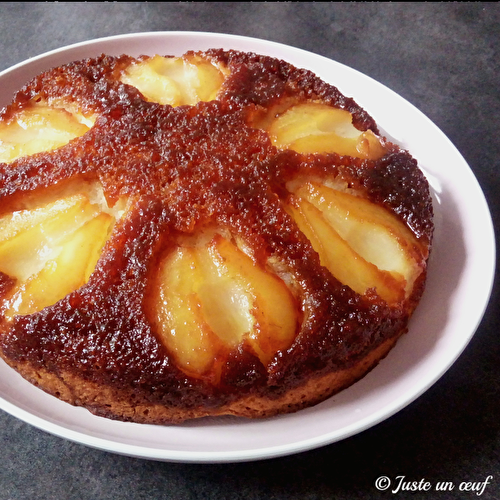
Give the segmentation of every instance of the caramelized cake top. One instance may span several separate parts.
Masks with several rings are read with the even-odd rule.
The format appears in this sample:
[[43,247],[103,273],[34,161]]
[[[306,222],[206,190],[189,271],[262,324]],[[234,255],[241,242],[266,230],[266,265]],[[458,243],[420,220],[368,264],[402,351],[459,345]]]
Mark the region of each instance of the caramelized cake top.
[[312,374],[350,366],[376,346],[403,331],[424,287],[425,266],[432,237],[432,208],[428,184],[411,155],[380,136],[374,120],[352,100],[311,73],[270,57],[216,49],[203,52],[189,52],[181,58],[106,56],[75,62],[43,73],[21,89],[0,117],[0,299],[2,303],[0,346],[5,358],[61,372],[75,373],[87,380],[142,389],[150,401],[174,406],[221,405],[244,393],[280,395]]

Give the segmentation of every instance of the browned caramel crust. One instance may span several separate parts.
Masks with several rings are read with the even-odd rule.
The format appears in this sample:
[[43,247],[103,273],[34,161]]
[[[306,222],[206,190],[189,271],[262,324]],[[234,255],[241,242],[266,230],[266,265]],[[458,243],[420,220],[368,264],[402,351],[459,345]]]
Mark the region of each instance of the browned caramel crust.
[[98,416],[132,422],[166,424],[183,422],[189,419],[227,415],[242,417],[259,418],[269,417],[282,413],[290,413],[321,402],[362,378],[384,358],[394,345],[399,337],[394,337],[386,340],[356,363],[355,367],[338,370],[310,378],[303,384],[286,392],[278,398],[270,397],[265,394],[251,394],[236,399],[221,406],[191,404],[188,400],[181,406],[169,401],[153,403],[143,398],[140,390],[133,387],[125,387],[103,386],[97,382],[80,378],[75,372],[65,372],[55,373],[43,368],[35,368],[29,363],[13,363],[12,366],[30,382],[62,400],[76,406],[82,406]]
[[[122,195],[134,201],[126,217],[116,225],[89,283],[54,305],[32,315],[16,317],[12,324],[0,323],[0,356],[44,390],[110,418],[158,423],[226,413],[261,417],[320,401],[358,379],[384,356],[406,327],[408,319],[424,288],[425,270],[406,304],[391,308],[375,295],[360,296],[341,284],[320,264],[318,256],[285,209],[286,183],[300,175],[340,179],[376,203],[385,206],[404,221],[424,246],[432,239],[432,209],[428,186],[411,155],[390,144],[388,154],[376,162],[333,155],[305,155],[275,149],[266,133],[248,125],[252,116],[283,98],[321,101],[352,112],[356,128],[377,130],[374,120],[351,99],[306,71],[267,57],[212,49],[205,56],[226,64],[230,70],[216,101],[175,108],[147,102],[135,88],[118,82],[118,74],[132,59],[103,56],[63,66],[40,75],[18,93],[12,106],[3,111],[4,118],[34,99],[70,98],[78,102],[84,113],[98,112],[97,123],[83,136],[52,152],[21,158],[10,164],[0,164],[0,211],[5,214],[54,189],[76,189],[81,182],[100,182],[110,206]],[[261,266],[271,256],[282,264],[281,272],[293,277],[293,287],[304,318],[293,344],[266,366],[242,345],[229,354],[217,385],[206,379],[189,377],[175,366],[156,335],[149,292],[157,264],[177,235],[190,234],[210,225],[225,228],[249,244]],[[0,299],[12,284],[6,276],[0,274]]]

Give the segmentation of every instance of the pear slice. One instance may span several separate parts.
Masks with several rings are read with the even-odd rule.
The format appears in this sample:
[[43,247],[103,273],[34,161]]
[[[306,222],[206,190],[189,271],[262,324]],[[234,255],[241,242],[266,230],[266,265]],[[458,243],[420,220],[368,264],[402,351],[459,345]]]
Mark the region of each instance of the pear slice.
[[[358,196],[337,190],[319,183],[307,182],[293,191],[299,200],[291,209],[294,217],[304,233],[321,256],[321,252],[318,248],[330,246],[339,248],[339,238],[348,246],[356,261],[364,263],[355,274],[359,278],[350,278],[342,271],[325,257],[322,259],[336,277],[359,293],[363,293],[363,282],[370,283],[377,289],[377,293],[390,303],[399,300],[398,289],[404,291],[403,296],[408,296],[416,279],[422,271],[422,267],[426,255],[423,248],[410,230],[398,219],[384,208]],[[336,235],[329,234],[324,224],[329,225]],[[335,259],[340,259],[339,267],[343,266],[343,257],[339,254]]]
[[420,273],[425,256],[420,253],[421,246],[411,231],[398,219],[386,209],[363,198],[333,189],[320,184],[308,183],[297,190],[296,195],[308,201],[320,210],[326,220],[349,245],[356,253],[382,270],[390,273],[398,279],[404,279],[406,294],[410,292],[417,277]]
[[297,314],[295,300],[283,281],[275,275],[257,266],[251,258],[228,240],[217,236],[210,245],[209,252],[219,275],[235,292],[220,311],[219,315],[225,315],[228,305],[238,305],[239,315],[242,320],[240,324],[251,328],[244,332],[245,327],[240,330],[244,333],[247,341],[252,347],[264,365],[268,364],[277,351],[288,348],[294,340],[297,327]]
[[205,374],[214,364],[220,345],[218,338],[208,326],[201,312],[202,307],[197,291],[203,283],[203,278],[194,249],[179,247],[167,257],[160,267],[158,294],[156,306],[156,316],[160,337],[162,342],[173,356],[177,365],[186,372],[198,376]]
[[197,68],[197,76],[191,80],[191,85],[195,90],[197,96],[197,100],[207,102],[216,99],[217,94],[223,83],[225,76],[221,70],[211,63],[198,57],[194,57],[190,59],[189,63]]
[[[217,238],[216,240],[212,240],[208,246],[197,248],[196,253],[203,278],[197,291],[201,304],[203,316],[207,323],[217,336],[227,345],[232,348],[238,345],[242,340],[244,335],[248,334],[254,327],[255,319],[251,313],[254,297],[239,273],[238,269],[234,269],[234,258],[233,251],[241,253],[238,249],[225,240]],[[232,248],[226,252],[229,256],[221,255],[221,246],[224,247],[226,243]],[[225,260],[229,258],[229,263]]]
[[96,265],[102,249],[107,239],[109,231],[114,219],[110,214],[101,213],[65,237],[60,243],[61,250],[55,258],[47,261],[40,272],[32,276],[18,288],[9,302],[10,304],[5,313],[6,318],[9,319],[18,314],[31,314],[55,303],[87,282]]
[[427,258],[427,246],[421,244],[411,230],[393,214],[383,207],[357,195],[348,193],[319,183],[310,182],[301,186],[297,192],[298,195],[308,199],[326,213],[332,223],[340,225],[345,224],[343,231],[345,235],[349,232],[347,220],[349,216],[357,221],[385,228],[385,231],[398,241],[399,245],[416,259],[420,257]]
[[399,279],[387,272],[379,269],[372,263],[366,260],[352,249],[350,245],[346,242],[325,218],[320,210],[306,200],[301,199],[287,207],[300,229],[309,240],[314,249],[319,255],[321,264],[329,270],[333,276],[359,294],[365,294],[368,289],[375,289],[378,294],[389,303],[395,303],[403,299],[405,282],[399,276]]
[[68,143],[73,139],[86,133],[92,125],[85,118],[77,113],[70,112],[62,108],[53,107],[43,104],[35,104],[20,110],[10,121],[0,123],[0,162],[8,163],[20,157],[53,150],[58,148]]
[[226,352],[246,341],[264,364],[268,364],[278,350],[288,348],[296,335],[297,315],[294,300],[284,283],[280,279],[257,266],[252,259],[231,242],[217,234],[208,244],[194,247],[178,247],[163,263],[160,270],[159,288],[156,315],[162,342],[173,355],[178,366],[188,373],[200,376],[204,375],[216,366],[219,353]]
[[275,146],[282,149],[292,149],[300,153],[334,153],[367,159],[377,159],[383,156],[387,151],[378,138],[369,130],[365,132],[360,131],[352,125],[352,116],[348,111],[331,107],[325,104],[309,102],[292,106],[282,113],[273,120],[268,131],[272,141]]
[[53,259],[59,251],[60,245],[63,240],[86,222],[96,216],[99,211],[98,207],[90,203],[87,197],[83,195],[75,195],[49,204],[45,207],[31,210],[23,210],[15,212],[0,219],[0,271],[18,279],[24,281],[41,270],[47,261]]
[[207,61],[194,57],[192,61],[182,58],[156,56],[130,65],[121,76],[121,82],[134,86],[150,101],[174,106],[185,105],[193,105],[200,101],[209,101],[214,99],[224,79],[223,74],[213,65]]

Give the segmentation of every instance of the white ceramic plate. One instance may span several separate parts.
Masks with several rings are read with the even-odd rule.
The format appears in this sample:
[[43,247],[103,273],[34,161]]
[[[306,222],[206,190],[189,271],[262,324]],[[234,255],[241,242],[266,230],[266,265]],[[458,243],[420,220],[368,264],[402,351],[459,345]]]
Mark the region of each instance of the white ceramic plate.
[[439,129],[419,111],[398,95],[363,74],[326,58],[295,48],[260,40],[221,34],[176,32],[158,32],[114,37],[82,43],[50,52],[22,63],[0,74],[1,97],[0,106],[5,105],[15,90],[42,70],[75,60],[104,53],[137,55],[146,54],[180,55],[191,49],[224,48],[255,52],[285,59],[297,66],[308,68],[355,100],[373,115],[382,129],[417,158],[433,189],[436,219],[435,240],[431,259],[427,289],[410,325],[409,333],[402,338],[387,358],[361,381],[323,403],[295,414],[257,421],[229,418],[209,419],[177,426],[153,426],[116,422],[93,416],[84,409],[71,407],[34,387],[0,361],[0,407],[11,414],[49,433],[93,447],[127,455],[158,460],[192,462],[233,462],[282,456],[329,444],[357,433],[389,417],[423,393],[450,367],[466,346],[479,324],[490,296],[494,272],[495,250],[492,222],[482,191],[464,159]]

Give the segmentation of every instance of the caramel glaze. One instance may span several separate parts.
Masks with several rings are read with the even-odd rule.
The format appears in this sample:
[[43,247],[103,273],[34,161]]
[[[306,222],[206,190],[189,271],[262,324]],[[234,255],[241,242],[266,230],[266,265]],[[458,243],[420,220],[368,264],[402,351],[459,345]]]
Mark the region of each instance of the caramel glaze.
[[[339,283],[319,262],[319,258],[285,210],[286,182],[301,175],[340,179],[370,199],[390,209],[404,221],[424,245],[430,245],[432,234],[432,207],[427,183],[409,154],[388,143],[389,154],[374,162],[335,155],[305,155],[275,149],[264,131],[249,126],[253,116],[289,95],[299,100],[320,100],[351,111],[356,128],[377,131],[374,121],[351,100],[307,71],[299,70],[282,61],[256,55],[210,50],[204,56],[227,66],[230,70],[216,101],[174,108],[147,102],[135,88],[118,82],[119,73],[132,58],[103,56],[70,64],[41,74],[17,93],[12,105],[1,112],[5,119],[32,100],[73,99],[84,113],[96,112],[99,116],[94,126],[83,136],[52,152],[42,153],[0,165],[0,200],[3,213],[23,207],[27,200],[56,189],[77,189],[80,182],[100,182],[110,206],[123,195],[132,200],[128,212],[117,224],[88,283],[59,302],[34,314],[16,317],[11,324],[1,321],[0,349],[4,360],[13,365],[27,364],[56,374],[73,373],[84,380],[116,388],[132,388],[137,401],[182,408],[219,407],[247,393],[277,398],[311,376],[351,366],[384,341],[405,331],[408,319],[424,288],[425,272],[420,277],[408,302],[392,309],[373,293],[362,297]],[[206,227],[224,227],[247,243],[262,266],[271,255],[281,263],[280,272],[292,277],[292,287],[302,315],[294,344],[285,352],[279,352],[267,368],[243,345],[227,355],[218,385],[208,379],[188,377],[174,365],[156,335],[149,292],[157,264],[180,234],[192,234]],[[14,280],[0,273],[0,299],[11,287]]]

